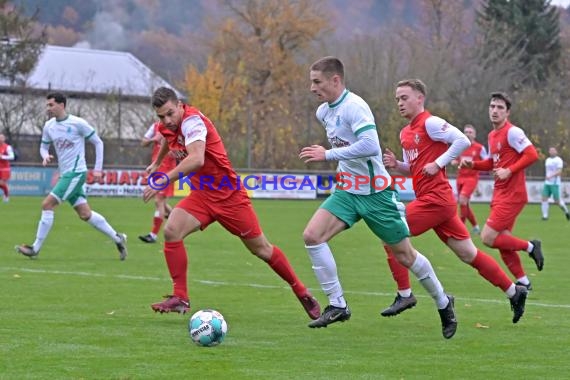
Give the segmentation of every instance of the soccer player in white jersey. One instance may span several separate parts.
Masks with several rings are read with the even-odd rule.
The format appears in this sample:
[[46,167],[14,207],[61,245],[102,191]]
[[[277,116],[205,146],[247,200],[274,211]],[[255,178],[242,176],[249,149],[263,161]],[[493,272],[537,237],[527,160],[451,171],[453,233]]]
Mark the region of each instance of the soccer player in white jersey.
[[58,159],[59,179],[55,186],[42,202],[42,211],[37,230],[36,239],[32,245],[22,245],[16,246],[16,251],[30,258],[37,257],[50,231],[54,221],[54,210],[61,203],[65,201],[69,202],[75,210],[80,218],[112,239],[118,248],[120,260],[127,258],[126,235],[115,231],[102,215],[90,209],[84,189],[87,171],[85,156],[85,143],[86,139],[95,146],[96,160],[93,174],[96,180],[102,177],[102,169],[104,145],[92,126],[83,119],[66,112],[66,97],[60,93],[49,93],[47,97],[47,113],[50,118],[45,124],[43,128],[40,152],[44,167],[55,158],[49,154],[49,147],[53,143]]
[[394,250],[397,260],[412,272],[435,301],[441,318],[443,336],[449,340],[455,333],[457,324],[453,303],[445,292],[428,259],[416,250],[410,243],[404,205],[399,200],[398,193],[385,183],[391,179],[382,162],[382,155],[373,114],[365,101],[345,88],[343,63],[335,57],[324,57],[313,63],[310,69],[311,91],[323,102],[317,110],[316,117],[324,127],[332,148],[328,150],[316,144],[302,149],[299,157],[307,163],[319,161],[338,161],[338,184],[336,190],[320,207],[314,214],[304,230],[303,237],[316,276],[329,300],[329,304],[319,318],[309,323],[309,327],[316,328],[327,327],[330,323],[347,321],[351,315],[338,276],[336,264],[328,242],[333,237],[363,219],[374,234]]
[[549,157],[545,161],[545,166],[546,172],[543,190],[542,193],[542,203],[541,207],[542,211],[542,219],[547,221],[549,214],[549,198],[552,197],[562,210],[566,217],[566,219],[570,221],[570,214],[564,200],[560,197],[561,177],[563,166],[563,161],[558,155],[557,149],[554,147],[549,147]]

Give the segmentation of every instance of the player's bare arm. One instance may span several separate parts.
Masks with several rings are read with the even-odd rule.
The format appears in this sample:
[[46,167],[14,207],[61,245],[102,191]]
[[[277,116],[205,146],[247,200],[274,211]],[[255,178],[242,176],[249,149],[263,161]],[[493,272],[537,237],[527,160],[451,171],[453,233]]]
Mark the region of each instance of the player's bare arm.
[[179,173],[185,176],[192,172],[199,170],[204,164],[205,158],[205,148],[206,146],[205,141],[198,140],[186,145],[188,156],[183,159],[174,169],[167,173],[168,177],[171,181],[177,181],[179,177]]
[[[174,182],[178,180],[180,175],[187,175],[198,170],[203,166],[205,158],[205,142],[199,140],[191,143],[186,146],[188,156],[183,159],[176,167],[167,173],[165,177],[157,178],[155,183],[159,188],[163,183],[165,181]],[[158,190],[150,186],[146,186],[143,192],[143,201],[146,203],[155,196]],[[154,162],[151,166],[155,165]],[[161,151],[162,153],[162,146]]]
[[163,160],[166,155],[168,154],[169,150],[168,143],[166,139],[162,139],[161,146],[158,154],[156,159],[153,163],[146,168],[147,173],[151,173],[155,171],[159,167]]
[[386,148],[383,155],[383,163],[386,168],[393,172],[397,172],[398,174],[407,175],[411,174],[409,167],[409,165],[403,162],[398,161],[395,153],[388,148]]

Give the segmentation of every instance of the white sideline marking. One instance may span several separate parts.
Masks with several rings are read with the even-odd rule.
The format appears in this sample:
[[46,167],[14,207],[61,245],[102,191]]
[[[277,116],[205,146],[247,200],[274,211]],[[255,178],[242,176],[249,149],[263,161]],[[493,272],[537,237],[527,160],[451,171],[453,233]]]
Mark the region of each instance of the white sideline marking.
[[[115,275],[110,275],[98,273],[86,272],[79,272],[52,270],[8,267],[1,267],[0,272],[10,272],[8,271],[35,273],[60,275],[83,276],[88,277],[111,278],[131,280],[154,281],[159,281],[170,282],[170,278],[144,276],[124,275],[119,274]],[[278,289],[288,289],[288,287],[250,283],[235,283],[223,281],[203,280],[195,279],[190,281],[207,285],[220,286],[236,286],[257,288]],[[350,294],[371,296],[394,297],[394,292],[390,293],[363,291],[354,291],[346,290],[343,292]],[[505,303],[505,299],[487,299],[454,297],[456,300],[485,303],[501,304]],[[526,305],[554,308],[570,309],[570,305],[566,304],[549,304],[527,301]],[[426,295],[414,295],[418,298],[430,298]]]

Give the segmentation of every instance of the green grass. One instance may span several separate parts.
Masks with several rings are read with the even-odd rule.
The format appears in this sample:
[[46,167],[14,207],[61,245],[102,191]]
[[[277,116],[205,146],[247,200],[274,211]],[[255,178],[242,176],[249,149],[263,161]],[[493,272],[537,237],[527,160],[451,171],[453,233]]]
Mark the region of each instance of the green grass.
[[[37,261],[14,254],[13,245],[34,240],[41,199],[12,197],[10,204],[0,204],[0,379],[156,379],[160,378],[223,379],[508,379],[561,379],[569,377],[568,350],[570,342],[570,283],[568,279],[570,225],[559,210],[552,208],[550,221],[542,223],[538,206],[527,206],[519,219],[515,233],[522,238],[542,238],[546,258],[545,271],[538,273],[531,259],[522,258],[535,289],[527,302],[527,312],[520,322],[513,326],[508,302],[502,293],[481,279],[472,268],[461,263],[431,232],[412,240],[415,246],[431,260],[447,291],[455,295],[460,329],[452,340],[443,340],[434,304],[417,282],[413,283],[419,306],[393,319],[380,318],[378,311],[392,302],[395,292],[382,248],[363,223],[337,237],[331,243],[353,316],[349,322],[318,330],[307,328],[308,319],[292,293],[265,264],[248,253],[238,240],[216,225],[185,239],[190,258],[189,281],[193,310],[212,307],[224,313],[230,328],[223,345],[206,349],[192,344],[187,333],[188,316],[154,314],[148,306],[172,290],[160,244],[146,245],[136,237],[149,231],[153,207],[135,199],[90,199],[91,205],[118,229],[129,234],[129,258],[121,263],[113,244],[78,218],[67,204],[56,211],[55,225]],[[266,235],[287,253],[296,271],[323,304],[327,304],[315,278],[301,238],[304,226],[319,203],[311,201],[258,201],[254,202]],[[488,206],[480,205],[474,208],[481,223],[487,215]],[[496,259],[499,252],[488,250]]]

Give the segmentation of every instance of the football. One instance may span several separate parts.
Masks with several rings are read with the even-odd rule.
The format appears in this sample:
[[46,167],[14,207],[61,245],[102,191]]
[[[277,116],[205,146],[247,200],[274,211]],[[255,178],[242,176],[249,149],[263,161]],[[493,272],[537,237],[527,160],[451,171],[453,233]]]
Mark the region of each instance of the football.
[[215,310],[208,309],[198,311],[191,316],[188,327],[190,336],[193,342],[198,345],[207,347],[219,345],[224,339],[228,329],[228,326],[222,314]]

